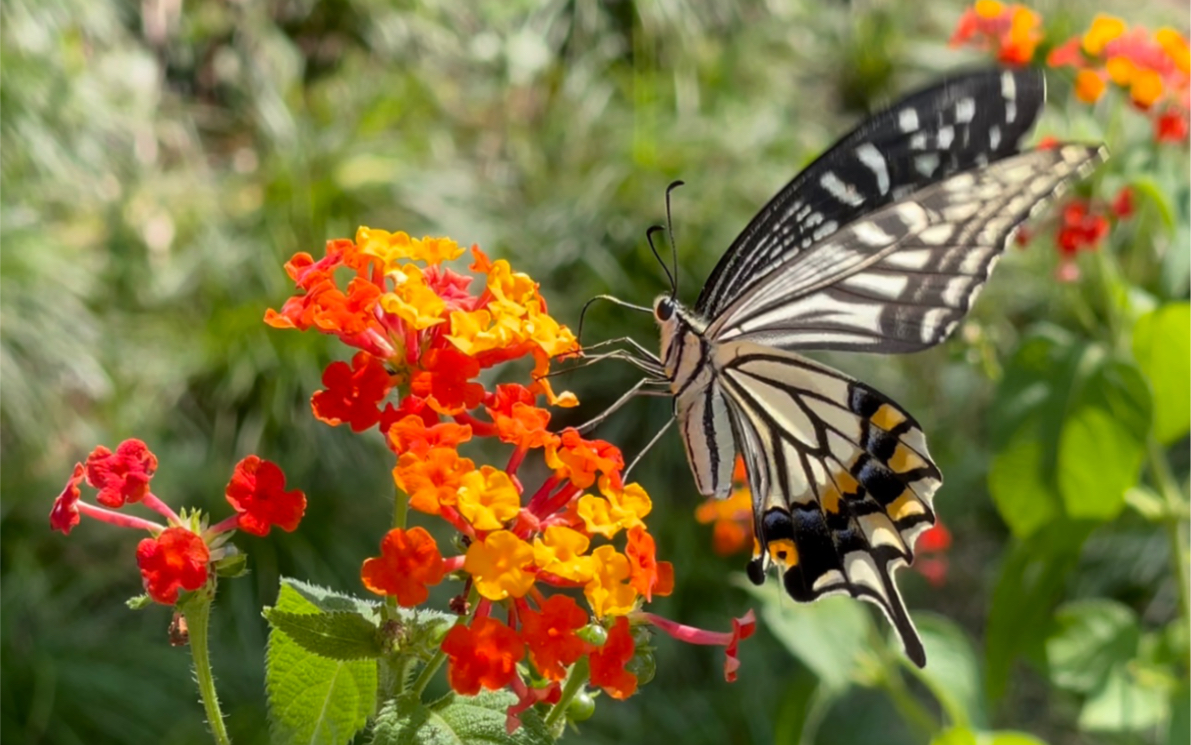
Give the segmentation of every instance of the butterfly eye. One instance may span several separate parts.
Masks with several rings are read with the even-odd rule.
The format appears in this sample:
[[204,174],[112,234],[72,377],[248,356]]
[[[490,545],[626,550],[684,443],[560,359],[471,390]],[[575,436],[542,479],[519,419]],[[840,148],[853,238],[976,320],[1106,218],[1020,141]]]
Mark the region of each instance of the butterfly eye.
[[654,311],[657,319],[661,322],[666,322],[674,315],[675,307],[673,300],[669,297],[663,296],[656,302]]

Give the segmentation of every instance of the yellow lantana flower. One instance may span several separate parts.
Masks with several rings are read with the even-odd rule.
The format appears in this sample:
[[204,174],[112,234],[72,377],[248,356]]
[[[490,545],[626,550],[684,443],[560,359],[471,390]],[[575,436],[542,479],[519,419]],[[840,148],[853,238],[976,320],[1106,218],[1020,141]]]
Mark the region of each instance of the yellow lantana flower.
[[534,562],[541,571],[548,572],[564,579],[579,582],[587,582],[592,579],[594,566],[591,557],[584,556],[590,544],[589,539],[580,532],[564,526],[548,526],[545,530],[543,536],[534,540]]
[[[490,600],[497,601],[512,597],[523,597],[534,584],[534,575],[527,569],[533,565],[534,553],[532,546],[508,530],[498,530],[471,544],[466,554],[463,567],[466,572],[472,575],[476,588],[480,595]],[[626,558],[625,563],[626,576],[628,571]]]
[[1094,57],[1100,55],[1108,43],[1124,34],[1126,30],[1126,25],[1122,19],[1107,15],[1100,14],[1095,17],[1089,29],[1082,39],[1082,48],[1089,55]]
[[414,239],[401,230],[393,234],[388,231],[361,226],[357,231],[355,243],[363,254],[377,258],[386,273],[396,266],[399,261],[410,259],[424,261],[429,265],[436,265],[445,260],[454,260],[464,252],[453,239],[426,236],[421,239]]
[[617,552],[612,546],[604,545],[596,549],[592,554],[593,576],[584,589],[585,595],[596,616],[601,617],[608,615],[625,615],[633,609],[637,596],[637,591],[627,583],[631,574],[628,558]]
[[520,509],[520,496],[509,475],[505,472],[485,464],[479,471],[473,471],[463,476],[456,498],[458,510],[469,523],[478,530],[496,530],[501,528],[505,522],[516,516]]
[[408,264],[391,270],[386,275],[394,281],[394,289],[381,297],[380,302],[384,310],[397,316],[417,330],[425,329],[445,321],[442,315],[446,307],[445,301],[426,284],[421,269],[414,264]]
[[599,488],[604,497],[585,495],[579,499],[577,507],[579,516],[583,519],[588,532],[595,533],[611,538],[621,530],[644,525],[642,518],[652,510],[651,500],[643,488],[637,483],[627,485],[621,490],[617,490],[612,484],[610,479],[605,476],[599,479]]

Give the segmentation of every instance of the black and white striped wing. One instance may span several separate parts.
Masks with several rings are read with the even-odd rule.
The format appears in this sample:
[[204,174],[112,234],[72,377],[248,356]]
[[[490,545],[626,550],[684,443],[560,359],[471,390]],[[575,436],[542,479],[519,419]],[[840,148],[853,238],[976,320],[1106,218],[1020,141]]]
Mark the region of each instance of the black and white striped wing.
[[766,275],[712,320],[706,336],[716,342],[746,340],[784,349],[824,349],[888,353],[916,351],[944,341],[967,312],[1016,228],[1077,178],[1084,175],[1107,156],[1104,147],[1068,144],[1014,155],[987,166],[952,176],[858,219]]
[[1045,80],[1040,70],[988,70],[955,77],[907,97],[863,122],[788,183],[745,228],[718,263],[696,302],[695,310],[706,319],[716,316],[761,277],[858,217],[952,174],[990,163],[1018,152],[1020,140],[1033,125],[1045,101]]
[[908,657],[922,667],[926,656],[893,578],[893,571],[912,562],[915,537],[935,522],[931,498],[943,479],[928,452],[924,436],[916,421],[895,403],[873,389],[834,370],[801,357],[748,342],[717,344],[718,379],[744,457],[754,498],[754,522],[758,551],[748,572],[755,583],[763,582],[767,567],[778,566],[787,592],[797,601],[810,602],[824,595],[844,593],[875,603],[884,611],[902,638]]

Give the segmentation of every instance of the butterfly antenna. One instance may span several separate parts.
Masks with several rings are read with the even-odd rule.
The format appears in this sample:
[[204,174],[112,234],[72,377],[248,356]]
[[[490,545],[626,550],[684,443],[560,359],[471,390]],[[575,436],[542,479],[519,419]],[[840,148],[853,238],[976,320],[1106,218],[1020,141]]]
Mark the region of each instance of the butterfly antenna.
[[601,299],[610,302],[616,305],[640,312],[652,314],[653,309],[629,303],[610,295],[597,295],[586,302],[581,310],[576,337],[576,342],[582,347],[581,341],[582,337],[585,316],[590,306]]
[[671,204],[671,194],[677,188],[684,185],[684,181],[676,180],[669,184],[666,190],[666,211],[667,225],[666,227],[672,251],[673,274],[671,275],[672,287],[671,297],[677,300],[678,290],[678,261],[676,244],[673,227]]
[[662,226],[654,225],[649,228],[646,233],[647,240],[653,254],[663,269],[670,283],[672,298],[677,290],[677,285],[675,275],[671,270],[667,264],[661,257],[654,243],[652,236],[655,232],[666,230]]

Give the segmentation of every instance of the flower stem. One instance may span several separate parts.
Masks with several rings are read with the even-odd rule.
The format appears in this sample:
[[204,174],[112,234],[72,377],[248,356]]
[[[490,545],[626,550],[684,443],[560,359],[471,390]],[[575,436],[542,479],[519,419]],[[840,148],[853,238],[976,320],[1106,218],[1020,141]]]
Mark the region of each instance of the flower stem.
[[[411,692],[420,697],[431,680],[445,661],[447,656],[440,646],[419,673],[410,688]],[[472,610],[466,616],[462,616],[457,620],[455,625],[466,624],[475,614],[475,610],[478,606],[477,602],[478,596],[478,590],[473,586],[468,597],[468,603]]]
[[217,745],[230,745],[230,741],[219,705],[209,658],[208,639],[209,619],[212,600],[210,590],[203,588],[181,604],[180,609],[186,621],[189,634],[189,644],[194,664],[195,674],[211,731]]
[[564,715],[571,702],[585,686],[590,676],[589,664],[587,657],[582,657],[575,663],[567,680],[559,700],[548,713],[544,722],[547,731],[552,731]]
[[1189,588],[1189,559],[1187,543],[1183,535],[1182,516],[1187,508],[1187,502],[1176,482],[1164,452],[1158,442],[1150,437],[1147,453],[1151,474],[1167,508],[1164,522],[1166,526],[1177,588],[1181,618],[1187,630],[1191,634],[1191,588]]

